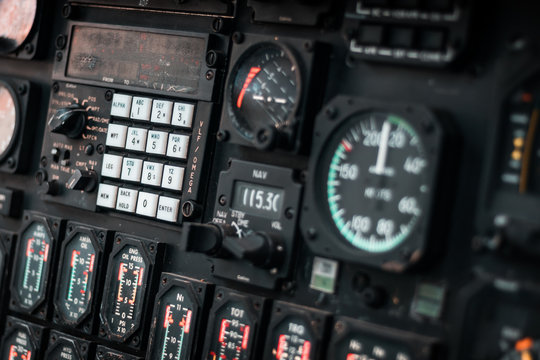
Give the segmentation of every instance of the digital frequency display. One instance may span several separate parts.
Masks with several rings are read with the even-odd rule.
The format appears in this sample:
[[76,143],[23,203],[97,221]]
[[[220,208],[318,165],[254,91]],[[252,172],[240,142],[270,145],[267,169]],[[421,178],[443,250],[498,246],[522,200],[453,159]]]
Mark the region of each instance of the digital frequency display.
[[106,29],[81,26],[75,26],[73,30],[71,46],[67,70],[67,76],[84,79],[152,89],[176,93],[193,94],[197,93],[199,85],[201,64],[205,57],[205,40],[201,38],[114,29]]
[[282,212],[284,194],[284,190],[282,189],[271,187],[240,181],[236,181],[234,185],[232,208],[238,210],[254,215],[272,219],[278,219]]

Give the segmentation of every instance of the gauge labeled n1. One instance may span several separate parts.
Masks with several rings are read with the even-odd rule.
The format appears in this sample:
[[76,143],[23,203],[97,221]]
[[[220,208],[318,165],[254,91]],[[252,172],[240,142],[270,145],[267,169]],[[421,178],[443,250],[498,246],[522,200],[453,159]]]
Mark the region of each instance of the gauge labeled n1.
[[204,339],[197,334],[203,334],[208,314],[203,312],[208,303],[209,298],[207,294],[211,288],[210,284],[197,280],[183,277],[169,273],[162,273],[160,289],[156,297],[151,328],[147,357],[154,359],[182,359],[187,360],[200,358],[201,343]]
[[445,129],[433,112],[423,106],[392,104],[354,98],[338,97],[326,105],[334,111],[323,111],[317,118],[310,170],[311,176],[308,182],[301,223],[304,234],[309,239],[307,243],[316,254],[332,257],[349,262],[372,265],[389,271],[400,272],[422,259],[432,244],[428,243],[434,219],[433,211],[439,198],[439,173],[445,140]]

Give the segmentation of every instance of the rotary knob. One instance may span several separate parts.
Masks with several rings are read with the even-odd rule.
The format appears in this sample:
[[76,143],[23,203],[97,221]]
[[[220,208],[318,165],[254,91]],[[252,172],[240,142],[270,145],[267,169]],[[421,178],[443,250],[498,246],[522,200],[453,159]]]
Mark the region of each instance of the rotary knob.
[[85,128],[87,119],[86,110],[80,104],[73,104],[59,109],[51,118],[48,123],[51,132],[63,134],[70,138],[75,139],[81,136]]

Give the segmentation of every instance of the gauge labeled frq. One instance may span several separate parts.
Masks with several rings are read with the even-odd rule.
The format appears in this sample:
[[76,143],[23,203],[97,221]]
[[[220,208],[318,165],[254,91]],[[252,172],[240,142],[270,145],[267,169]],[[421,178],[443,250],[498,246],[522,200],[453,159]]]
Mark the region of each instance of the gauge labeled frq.
[[322,342],[326,334],[326,329],[328,314],[317,310],[293,305],[282,302],[276,302],[273,307],[271,319],[268,329],[263,359],[268,360],[285,360],[292,359],[311,360],[322,359]]
[[79,327],[83,331],[89,334],[92,330],[98,302],[98,288],[104,272],[102,269],[104,248],[106,244],[107,230],[91,228],[81,224],[67,223],[67,232],[62,247],[58,274],[59,278],[56,285],[56,291],[54,303],[55,309],[54,322],[62,324]]
[[310,171],[313,175],[310,179],[302,220],[304,233],[314,241],[307,242],[317,253],[335,257],[352,262],[369,264],[393,271],[401,271],[422,258],[427,250],[433,206],[437,197],[436,191],[438,170],[443,146],[443,128],[430,110],[416,106],[402,106],[338,97],[327,106],[337,109],[338,119],[327,117],[333,112],[323,112],[317,119],[314,149]]
[[263,313],[263,308],[265,303],[264,299],[256,296],[249,296],[223,288],[217,288],[215,292],[214,303],[210,312],[209,327],[207,330],[208,335],[206,339],[204,354],[203,358],[207,360],[250,360],[257,359],[256,346],[257,346]]
[[152,241],[116,234],[113,247],[108,263],[108,271],[105,286],[106,291],[103,297],[100,315],[101,319],[100,335],[104,336],[108,339],[119,342],[128,342],[133,348],[139,348],[146,342],[145,333],[146,329],[145,324],[149,318],[148,300],[154,289],[156,281],[155,274],[155,265],[161,258],[161,245]]
[[8,316],[6,320],[6,326],[4,331],[4,335],[2,339],[1,350],[0,355],[2,359],[13,360],[30,360],[39,358],[41,345],[42,345],[45,328],[41,326],[24,321],[14,317]]
[[193,359],[200,350],[198,344],[204,339],[197,335],[203,333],[200,328],[205,325],[206,316],[202,311],[206,305],[206,297],[208,284],[197,280],[182,277],[168,273],[163,273],[161,279],[161,288],[156,297],[156,303],[154,308],[149,347],[147,357],[153,359],[176,360],[186,360]]
[[15,258],[14,271],[11,283],[11,297],[10,308],[27,314],[34,314],[41,318],[45,318],[48,310],[49,291],[55,275],[53,270],[55,265],[55,253],[60,232],[61,221],[35,214],[25,213],[25,223],[19,237]]

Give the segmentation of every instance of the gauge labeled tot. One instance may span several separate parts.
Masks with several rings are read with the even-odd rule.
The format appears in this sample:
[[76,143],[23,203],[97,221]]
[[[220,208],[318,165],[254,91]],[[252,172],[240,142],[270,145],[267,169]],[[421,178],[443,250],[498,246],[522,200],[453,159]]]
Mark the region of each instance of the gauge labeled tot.
[[[331,106],[337,106],[341,118],[329,120],[325,115],[319,116],[316,131],[315,150],[311,165],[314,175],[306,205],[309,211],[304,212],[302,221],[306,235],[311,236],[320,232],[324,234],[321,238],[335,246],[326,245],[316,240],[308,242],[318,252],[339,257],[350,262],[363,263],[379,266],[387,270],[400,271],[421,258],[426,253],[432,206],[437,195],[435,188],[443,135],[442,128],[431,112],[421,107],[403,107],[363,102],[359,101],[356,106],[338,99]],[[322,134],[329,134],[325,139]]]

